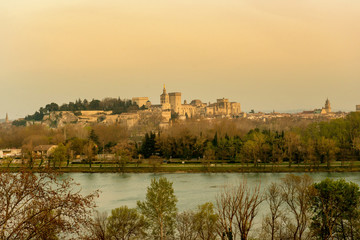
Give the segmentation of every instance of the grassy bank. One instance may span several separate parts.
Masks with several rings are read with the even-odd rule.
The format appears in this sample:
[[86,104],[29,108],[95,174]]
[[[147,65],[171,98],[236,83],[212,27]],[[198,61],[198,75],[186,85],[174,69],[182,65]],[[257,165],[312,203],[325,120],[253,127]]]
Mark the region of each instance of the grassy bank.
[[[241,163],[225,164],[215,164],[207,165],[192,163],[194,164],[161,164],[157,165],[143,164],[127,164],[124,166],[117,166],[113,164],[92,164],[91,168],[88,164],[63,165],[60,167],[56,167],[55,169],[60,172],[81,172],[98,173],[107,172],[140,173],[151,173],[155,172],[164,173],[176,173],[180,172],[195,173],[207,172],[216,173],[251,173],[290,172],[360,172],[360,163],[343,163],[343,164],[336,162],[329,168],[323,164],[315,167],[302,164],[289,166],[286,162],[279,165],[267,164],[262,164],[258,166],[239,164]],[[1,164],[0,169],[8,169],[12,171],[17,171],[25,167],[20,164],[13,164],[7,165]],[[41,167],[40,168],[35,166],[31,168],[35,171],[41,171],[45,168]]]

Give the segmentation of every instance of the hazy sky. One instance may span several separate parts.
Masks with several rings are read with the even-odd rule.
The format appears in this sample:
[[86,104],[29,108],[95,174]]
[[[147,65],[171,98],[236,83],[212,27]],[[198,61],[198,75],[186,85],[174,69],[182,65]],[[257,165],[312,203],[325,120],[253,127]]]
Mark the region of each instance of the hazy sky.
[[7,111],[12,119],[22,117],[51,102],[60,104],[77,99],[115,97],[130,98],[134,96],[148,96],[153,103],[158,103],[164,82],[168,91],[181,91],[183,100],[201,99],[206,103],[224,97],[240,102],[243,110],[270,110],[311,109],[321,107],[329,96],[333,109],[354,110],[356,104],[360,104],[360,0],[140,0],[2,0],[0,4],[0,118],[4,118]]

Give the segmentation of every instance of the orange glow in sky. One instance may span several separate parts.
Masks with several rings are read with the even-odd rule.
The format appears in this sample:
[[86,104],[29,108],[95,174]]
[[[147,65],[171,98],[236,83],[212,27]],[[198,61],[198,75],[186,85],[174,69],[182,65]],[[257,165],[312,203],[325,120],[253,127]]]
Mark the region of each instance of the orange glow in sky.
[[129,1],[113,0],[98,1],[92,0],[13,0],[0,2],[0,80],[2,92],[0,96],[0,119],[8,111],[11,118],[18,118],[33,112],[48,103],[53,102],[60,104],[80,98],[91,98],[148,96],[153,103],[158,103],[164,82],[169,90],[183,92],[183,100],[201,99],[206,102],[225,97],[241,103],[243,110],[272,110],[311,109],[322,106],[326,98],[330,99],[334,110],[354,110],[356,104],[360,104],[360,1],[352,0],[224,0],[172,0],[133,0]]

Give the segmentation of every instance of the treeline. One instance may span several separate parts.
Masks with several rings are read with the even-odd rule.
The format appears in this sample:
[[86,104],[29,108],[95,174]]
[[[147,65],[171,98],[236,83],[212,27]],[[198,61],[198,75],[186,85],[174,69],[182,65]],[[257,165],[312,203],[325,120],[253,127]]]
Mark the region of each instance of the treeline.
[[304,122],[291,119],[282,119],[265,123],[256,122],[245,119],[229,119],[208,121],[204,120],[188,120],[183,122],[175,123],[167,129],[157,132],[150,132],[141,137],[139,133],[117,124],[109,125],[96,124],[89,126],[82,126],[74,124],[70,124],[58,129],[51,129],[43,125],[0,127],[0,148],[23,148],[30,149],[42,144],[62,144],[67,147],[67,151],[77,155],[85,155],[89,145],[93,146],[92,156],[101,153],[118,153],[125,154],[129,161],[133,158],[156,158],[192,160],[208,163],[215,162],[252,164],[256,166],[263,164],[273,164],[274,167],[285,162],[291,167],[295,164],[305,164],[311,167],[317,167],[322,163],[330,167],[333,162],[338,161],[343,164],[360,160],[360,113],[350,113],[346,118],[320,122],[310,121]]
[[[124,206],[112,210],[109,217],[104,213],[97,213],[90,227],[91,239],[123,239],[128,240],[132,239],[215,240],[257,239],[268,240],[282,239],[293,240],[307,240],[318,239],[325,240],[360,239],[360,192],[357,184],[342,179],[338,180],[326,179],[318,183],[313,183],[312,178],[307,175],[299,176],[288,174],[278,183],[271,183],[260,192],[260,185],[249,187],[245,179],[236,185],[226,185],[217,195],[213,202],[209,202],[199,205],[196,209],[179,212],[177,208],[177,198],[171,183],[166,178],[152,179],[150,186],[148,186],[145,201],[137,201],[137,208],[130,208]],[[262,220],[258,219],[259,215],[262,215]]]
[[288,162],[290,167],[295,163],[304,163],[316,166],[323,162],[330,166],[332,161],[352,161],[360,159],[360,113],[350,113],[346,118],[320,122],[314,122],[304,126],[298,127],[294,127],[288,130],[274,130],[265,127],[252,129],[246,133],[230,123],[224,122],[224,125],[215,127],[209,129],[191,128],[185,124],[179,125],[175,125],[168,130],[157,133],[149,133],[145,135],[140,152],[146,158],[153,156],[158,156],[169,159],[174,158],[189,159],[222,160],[225,162],[235,162],[252,163],[256,165],[263,163],[268,163],[279,164],[283,162]]
[[83,100],[79,99],[74,102],[71,102],[60,105],[53,103],[48,104],[44,107],[42,107],[32,115],[29,115],[24,118],[28,121],[41,121],[44,115],[48,114],[54,111],[72,111],[74,112],[88,110],[96,110],[111,111],[115,114],[121,114],[121,113],[140,109],[137,105],[130,100],[117,98],[106,98],[102,100],[92,99],[90,102],[86,99]]

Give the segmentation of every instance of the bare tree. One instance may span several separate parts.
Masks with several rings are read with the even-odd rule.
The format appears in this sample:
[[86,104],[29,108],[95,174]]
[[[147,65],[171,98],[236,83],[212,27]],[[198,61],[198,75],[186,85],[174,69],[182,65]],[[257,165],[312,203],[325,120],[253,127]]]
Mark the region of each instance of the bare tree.
[[292,224],[289,227],[292,234],[294,240],[298,240],[307,239],[307,234],[310,222],[310,215],[311,197],[314,193],[314,190],[312,186],[313,182],[312,178],[307,175],[297,176],[292,174],[288,174],[285,178],[282,179],[282,183],[280,185],[282,192],[282,198],[286,205],[287,209],[294,219]]
[[197,235],[196,232],[194,221],[194,212],[190,211],[186,211],[177,215],[176,220],[176,228],[178,235],[178,239],[181,240],[196,240]]
[[265,198],[269,206],[270,213],[263,219],[263,229],[267,236],[272,240],[277,239],[281,239],[281,230],[280,232],[281,224],[281,218],[283,214],[282,210],[281,212],[281,207],[283,203],[281,188],[275,183],[273,183],[266,189]]
[[[258,212],[258,208],[261,203],[264,199],[260,193],[260,185],[258,185],[252,189],[248,187],[246,181],[243,181],[236,186],[231,186],[225,187],[222,193],[217,196],[217,209],[219,217],[220,227],[219,233],[222,237],[230,232],[236,240],[236,232],[238,232],[241,240],[247,240],[250,231],[253,224],[253,221],[256,216]],[[236,231],[233,230],[236,228]]]
[[258,212],[258,208],[263,199],[260,193],[260,185],[256,186],[254,189],[250,189],[247,185],[246,181],[239,184],[237,193],[239,197],[238,198],[238,209],[236,215],[237,226],[239,230],[240,234],[241,240],[247,240],[249,232],[252,226],[254,218],[255,218]]
[[221,237],[227,232],[232,232],[234,237],[235,240],[237,235],[237,234],[235,222],[236,222],[236,215],[238,208],[238,198],[237,191],[236,187],[226,186],[224,186],[221,193],[216,196],[216,206],[218,217],[219,231],[220,229],[219,234]]
[[108,238],[107,231],[106,233],[107,221],[107,214],[108,213],[104,212],[95,211],[93,220],[89,226],[89,230],[91,237],[88,237],[87,240],[107,240]]
[[0,239],[56,239],[59,237],[63,239],[74,239],[81,235],[82,229],[91,222],[91,210],[95,207],[94,198],[98,196],[97,192],[84,196],[79,193],[73,191],[74,184],[70,179],[58,180],[56,174],[48,172],[35,175],[30,171],[24,170],[18,173],[0,172]]

